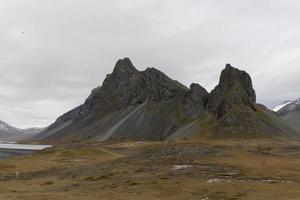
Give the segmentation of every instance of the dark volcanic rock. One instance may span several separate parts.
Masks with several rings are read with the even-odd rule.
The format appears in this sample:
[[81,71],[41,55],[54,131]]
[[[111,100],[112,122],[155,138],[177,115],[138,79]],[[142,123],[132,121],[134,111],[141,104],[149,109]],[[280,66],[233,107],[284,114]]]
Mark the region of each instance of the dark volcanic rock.
[[142,74],[144,85],[144,91],[147,96],[148,99],[153,101],[156,102],[163,100],[167,100],[179,95],[179,96],[183,96],[184,94],[188,89],[183,85],[178,82],[171,79],[163,73],[158,70],[154,68],[147,68]]
[[94,89],[83,104],[61,116],[57,120],[38,136],[39,139],[52,139],[56,140],[63,139],[69,140],[92,139],[98,140],[117,139],[134,139],[141,140],[145,139],[158,140],[163,140],[167,138],[189,138],[198,135],[203,135],[221,137],[258,136],[262,133],[266,135],[297,135],[298,133],[290,128],[285,122],[273,113],[256,105],[256,98],[251,79],[247,73],[229,65],[223,70],[217,87],[209,94],[204,88],[197,84],[192,84],[190,89],[169,77],[155,68],[148,68],[144,71],[138,71],[127,57],[118,61],[112,73],[107,75],[102,85]]
[[166,76],[165,74],[154,68],[149,68],[142,72],[141,72],[136,69],[128,58],[126,58],[118,61],[114,69],[112,74],[107,75],[107,76],[103,83],[102,87],[97,88],[86,101],[85,106],[91,112],[95,111],[99,111],[108,112],[116,110],[123,109],[131,105],[135,105],[140,104],[148,100],[156,102],[163,100],[167,100],[176,96],[177,95],[183,95],[187,88],[176,81],[173,80]]
[[205,105],[207,102],[209,95],[209,94],[203,87],[198,84],[193,83],[192,85],[191,83],[190,89],[186,94],[185,102],[184,103],[186,111],[187,114],[192,117],[197,117],[201,115],[205,110]]
[[223,117],[233,106],[240,105],[247,106],[255,110],[255,106],[256,98],[255,92],[253,88],[251,78],[248,73],[245,72],[231,66],[231,65],[227,64],[225,69],[222,71],[219,83],[216,87],[211,93],[208,100],[207,109],[211,112],[217,114],[218,118]]
[[[112,73],[108,75],[101,86],[93,90],[91,94],[86,100],[84,104],[70,111],[57,119],[55,123],[48,127],[43,136],[57,134],[67,127],[70,127],[89,118],[90,121],[79,127],[87,126],[91,128],[91,124],[97,123],[91,132],[97,130],[114,137],[121,135],[125,135],[127,137],[134,136],[138,133],[140,128],[145,128],[144,132],[148,139],[153,133],[153,138],[163,138],[176,128],[181,116],[181,105],[188,88],[176,81],[171,79],[160,71],[154,68],[148,68],[144,71],[138,71],[133,65],[129,59],[125,58],[118,61]],[[142,138],[144,133],[139,133]],[[147,112],[143,111],[147,108]],[[85,129],[83,132],[87,132]]]
[[133,65],[130,59],[129,58],[126,58],[118,60],[113,71],[114,80],[115,79],[123,79],[125,77],[130,77],[130,75],[138,71]]

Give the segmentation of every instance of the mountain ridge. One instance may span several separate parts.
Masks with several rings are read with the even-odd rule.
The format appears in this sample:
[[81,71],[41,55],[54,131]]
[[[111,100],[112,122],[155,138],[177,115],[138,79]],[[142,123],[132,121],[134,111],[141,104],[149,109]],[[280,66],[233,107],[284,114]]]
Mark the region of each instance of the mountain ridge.
[[42,128],[35,128],[37,127],[22,129],[12,126],[5,122],[0,120],[0,141],[9,141],[13,142],[22,140],[30,138],[36,135],[42,131],[44,129]]
[[[149,68],[140,72],[132,63],[128,57],[117,61],[112,73],[107,75],[102,85],[94,89],[84,103],[63,115],[38,135],[38,139],[66,140],[83,139],[105,140],[117,138],[162,140],[170,138],[192,137],[199,135],[211,137],[246,137],[267,136],[296,136],[300,135],[272,112],[267,109],[256,104],[256,96],[250,75],[246,72],[227,64],[220,77],[219,84],[209,93],[201,85],[194,83],[188,88],[177,81],[170,78],[162,72],[154,68]],[[181,133],[183,127],[185,132]]]
[[289,123],[298,130],[300,130],[300,98],[297,98],[299,99],[285,101],[284,103],[277,106],[272,110],[277,113],[277,115]]

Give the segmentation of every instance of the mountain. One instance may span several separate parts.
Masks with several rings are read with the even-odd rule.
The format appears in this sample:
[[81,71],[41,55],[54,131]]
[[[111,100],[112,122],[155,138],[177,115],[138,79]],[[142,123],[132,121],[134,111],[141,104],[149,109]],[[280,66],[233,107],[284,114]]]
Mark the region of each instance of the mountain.
[[36,137],[38,139],[56,140],[60,139],[69,141],[81,139],[91,139],[103,141],[109,139],[148,139],[157,140],[203,136],[212,137],[246,137],[269,136],[296,136],[300,134],[292,128],[283,120],[263,106],[256,104],[256,97],[250,75],[228,64],[222,72],[219,83],[214,90],[209,93],[199,84],[194,83],[188,88],[177,81],[170,78],[162,72],[154,68],[148,68],[144,71],[137,70],[132,63],[129,58],[118,60],[111,74],[107,75],[102,85],[94,89],[83,104],[66,113],[59,118]]
[[272,109],[274,112],[277,112],[287,105],[293,102],[294,101],[288,100],[276,106]]
[[24,134],[31,135],[36,135],[43,131],[44,129],[45,128],[33,127],[32,128],[22,129],[21,130]]
[[300,136],[300,133],[292,127],[285,121],[280,118],[266,107],[256,103],[256,96],[250,75],[246,72],[233,67],[229,64],[227,64],[220,77],[219,84],[211,92],[208,97],[207,102],[205,105],[205,112],[195,120],[185,125],[174,133],[170,138],[193,138],[201,136],[214,137],[212,138],[220,137],[224,138],[229,137],[264,137],[285,136],[296,137]]
[[280,117],[288,122],[297,129],[300,130],[300,98],[293,101],[287,101],[282,104],[281,104],[273,109]]
[[[182,100],[189,89],[178,82],[169,78],[165,74],[154,68],[148,68],[144,71],[138,71],[133,65],[129,59],[125,58],[118,61],[112,73],[108,75],[101,86],[94,89],[83,105],[81,105],[58,118],[55,123],[51,125],[39,135],[39,138],[68,138],[72,139],[77,138],[94,138],[98,140],[105,140],[109,138],[124,138],[122,137],[153,139],[162,139],[167,137],[179,126],[183,123],[181,114],[184,114],[184,108]],[[185,103],[189,106],[189,101]]]
[[2,121],[0,121],[0,141],[17,141],[29,138],[34,136],[41,132],[43,130],[40,128],[36,128],[20,129],[12,126]]

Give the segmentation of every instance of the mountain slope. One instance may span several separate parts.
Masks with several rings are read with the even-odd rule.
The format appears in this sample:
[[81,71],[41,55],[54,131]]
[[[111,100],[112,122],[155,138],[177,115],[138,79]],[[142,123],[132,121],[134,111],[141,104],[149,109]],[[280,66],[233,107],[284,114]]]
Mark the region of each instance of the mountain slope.
[[50,126],[37,136],[37,139],[68,140],[88,139],[103,140],[116,138],[160,140],[170,138],[195,137],[199,136],[216,137],[249,137],[272,136],[295,136],[300,135],[272,112],[263,107],[256,104],[256,97],[250,75],[245,72],[233,67],[228,64],[221,74],[219,83],[210,94],[198,84],[193,84],[188,88],[154,68],[148,68],[144,71],[138,71],[127,57],[118,61],[112,73],[108,75],[100,87],[95,88],[83,104],[61,116]]
[[42,131],[42,129],[38,128],[20,129],[12,126],[2,121],[0,121],[0,141],[17,141],[29,138],[34,136]]
[[[205,95],[207,96],[207,91],[198,85],[193,85],[191,91],[183,85],[176,81],[169,78],[165,74],[154,68],[148,68],[144,71],[138,71],[133,65],[129,59],[125,58],[117,62],[112,74],[108,74],[101,87],[94,89],[84,104],[70,111],[59,118],[41,134],[39,134],[39,138],[45,138],[49,139],[60,138],[70,139],[79,138],[94,138],[100,140],[105,140],[109,138],[124,138],[163,139],[167,137],[171,134],[187,120],[200,113],[204,108]],[[193,90],[203,92],[199,95],[193,96]],[[197,102],[197,104],[191,103],[192,102]]]
[[275,107],[275,110],[274,110],[280,117],[288,122],[297,129],[300,130],[300,98],[293,101],[287,101],[279,106]]

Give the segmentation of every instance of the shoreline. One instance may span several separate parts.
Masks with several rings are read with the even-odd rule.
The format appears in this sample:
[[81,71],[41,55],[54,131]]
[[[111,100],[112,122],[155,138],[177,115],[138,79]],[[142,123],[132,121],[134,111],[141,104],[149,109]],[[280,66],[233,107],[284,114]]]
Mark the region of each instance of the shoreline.
[[36,152],[33,150],[29,150],[13,149],[0,149],[0,160],[6,159],[17,156],[25,155],[30,154]]
[[44,149],[52,147],[52,145],[33,145],[17,144],[13,144],[3,143],[1,144],[0,145],[0,160],[6,159],[12,157],[17,156],[30,154],[39,151],[44,150]]

